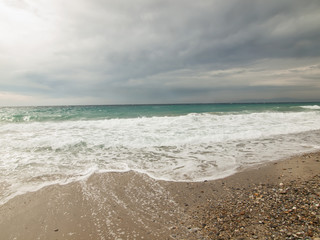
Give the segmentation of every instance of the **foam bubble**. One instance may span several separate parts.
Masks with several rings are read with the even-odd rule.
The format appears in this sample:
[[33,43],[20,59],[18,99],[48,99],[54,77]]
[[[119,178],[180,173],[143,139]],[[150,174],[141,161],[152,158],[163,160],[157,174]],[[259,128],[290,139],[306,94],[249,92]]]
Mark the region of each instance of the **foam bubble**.
[[7,182],[6,191],[8,196],[24,189],[30,189],[53,183],[64,183],[85,177],[97,171],[126,171],[133,170],[143,172],[155,178],[173,181],[199,181],[205,179],[216,179],[232,174],[240,168],[306,151],[311,151],[320,146],[320,113],[315,111],[309,112],[268,112],[244,114],[191,114],[183,116],[77,121],[53,122],[9,123],[0,125],[0,182]]
[[320,108],[320,106],[318,105],[309,105],[305,106],[299,106],[302,108],[315,110],[319,110]]

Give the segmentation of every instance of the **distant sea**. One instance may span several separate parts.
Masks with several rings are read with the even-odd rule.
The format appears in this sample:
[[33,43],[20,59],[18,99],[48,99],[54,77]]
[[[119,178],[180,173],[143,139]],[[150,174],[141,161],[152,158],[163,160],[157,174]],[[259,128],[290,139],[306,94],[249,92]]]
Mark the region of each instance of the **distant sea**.
[[320,150],[320,103],[268,103],[264,104],[196,104],[174,105],[130,105],[108,106],[67,106],[45,107],[0,107],[0,203],[3,203],[14,196],[29,191],[33,191],[50,184],[63,184],[85,178],[96,172],[135,171],[145,173],[154,178],[172,181],[200,181],[220,178],[233,174],[241,169],[263,163],[277,160],[302,153]]

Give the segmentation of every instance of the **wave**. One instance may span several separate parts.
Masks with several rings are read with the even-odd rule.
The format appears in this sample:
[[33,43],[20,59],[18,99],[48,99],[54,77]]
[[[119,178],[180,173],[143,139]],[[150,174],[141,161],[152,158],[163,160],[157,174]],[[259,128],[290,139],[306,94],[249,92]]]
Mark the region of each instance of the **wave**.
[[300,108],[309,109],[316,110],[320,110],[320,106],[318,105],[309,105],[305,106],[299,106]]
[[121,119],[140,118],[145,117],[150,118],[154,117],[177,116],[184,116],[192,113],[196,114],[207,113],[212,113],[220,115],[260,113],[265,112],[294,112],[305,111],[304,109],[318,110],[320,108],[319,104],[313,103],[316,104],[312,106],[301,103],[285,103],[281,104],[272,103],[268,104],[223,104],[185,105],[141,105],[119,106],[76,106],[44,107],[0,107],[0,124],[13,123],[53,122],[102,120],[109,119]]
[[90,169],[90,173],[97,171],[124,171],[133,170],[146,173],[154,178],[175,181],[196,181],[219,178],[234,173],[237,169],[261,162],[275,160],[294,154],[319,148],[320,144],[320,115],[318,111],[303,111],[301,112],[274,112],[225,114],[207,113],[194,113],[186,115],[167,117],[148,117],[124,119],[115,119],[76,121],[9,123],[0,125],[0,153],[1,157],[0,166],[0,182],[7,182],[8,195],[17,190],[44,184],[44,181],[50,182],[67,182],[71,179],[77,179]]
[[234,114],[224,114],[194,113],[182,116],[170,117],[160,117],[121,119],[91,120],[85,121],[45,122],[21,123],[18,124],[14,123],[3,125],[0,130],[5,146],[12,141],[20,141],[14,143],[18,146],[23,146],[32,144],[33,148],[41,147],[45,142],[50,147],[54,149],[83,141],[90,145],[96,145],[103,144],[110,147],[115,146],[137,147],[160,146],[173,146],[187,144],[195,142],[221,142],[256,138],[282,134],[289,134],[320,129],[320,115],[316,112],[290,112],[286,113],[276,112],[262,112],[264,113]]

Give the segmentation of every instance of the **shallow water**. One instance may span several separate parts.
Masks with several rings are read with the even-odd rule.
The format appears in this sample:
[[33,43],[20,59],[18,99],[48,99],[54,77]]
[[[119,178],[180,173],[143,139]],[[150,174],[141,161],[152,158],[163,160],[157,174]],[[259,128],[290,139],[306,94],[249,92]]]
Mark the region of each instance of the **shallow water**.
[[49,184],[71,182],[87,176],[95,172],[136,170],[145,173],[154,178],[175,181],[198,181],[225,177],[243,168],[264,162],[276,160],[300,153],[320,150],[320,103],[287,103],[285,104],[214,104],[192,105],[143,105],[121,106],[82,106],[0,108],[0,189],[3,201],[17,194],[36,189]]

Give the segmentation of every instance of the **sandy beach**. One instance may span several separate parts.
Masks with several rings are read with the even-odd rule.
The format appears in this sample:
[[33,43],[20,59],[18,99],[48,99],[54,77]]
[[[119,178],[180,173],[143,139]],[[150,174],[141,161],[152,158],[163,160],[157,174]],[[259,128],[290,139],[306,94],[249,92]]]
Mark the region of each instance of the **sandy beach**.
[[94,174],[89,179],[64,185],[52,185],[35,192],[31,192],[15,197],[0,207],[0,227],[1,239],[115,239],[316,239],[320,237],[320,152],[293,157],[285,160],[270,163],[242,171],[229,177],[213,181],[193,182],[167,182],[152,179],[146,175],[134,172]]

